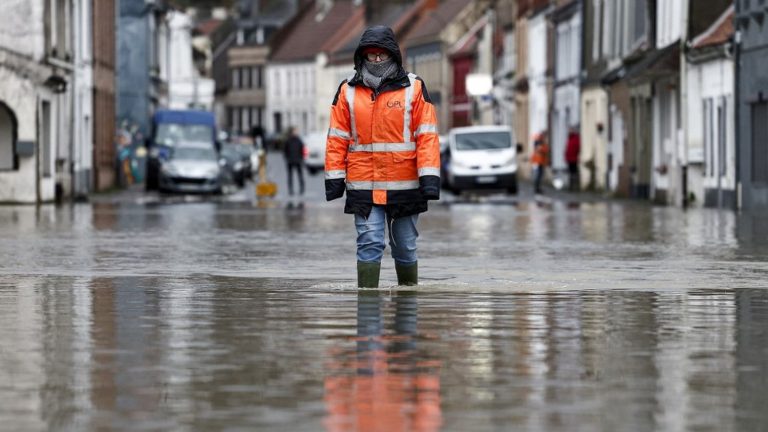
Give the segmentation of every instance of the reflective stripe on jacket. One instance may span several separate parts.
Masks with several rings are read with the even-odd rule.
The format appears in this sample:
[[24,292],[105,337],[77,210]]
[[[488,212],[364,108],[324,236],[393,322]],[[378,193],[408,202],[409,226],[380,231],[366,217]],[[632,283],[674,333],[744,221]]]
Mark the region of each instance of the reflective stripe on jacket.
[[326,151],[325,169],[326,173],[326,199],[331,200],[341,197],[347,190],[347,200],[380,205],[421,201],[439,198],[440,177],[440,156],[435,109],[424,94],[423,82],[414,74],[408,74],[408,79],[402,83],[402,87],[377,94],[371,89],[363,85],[351,85],[345,82],[341,85],[331,112]]

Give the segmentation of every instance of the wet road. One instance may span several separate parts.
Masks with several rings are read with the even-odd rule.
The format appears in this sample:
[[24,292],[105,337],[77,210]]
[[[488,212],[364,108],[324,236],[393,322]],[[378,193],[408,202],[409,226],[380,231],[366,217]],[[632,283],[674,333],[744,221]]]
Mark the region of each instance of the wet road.
[[215,200],[127,193],[97,198],[89,205],[0,208],[0,430],[91,430],[186,431],[235,430],[593,431],[638,430],[755,431],[768,429],[768,218],[708,210],[690,211],[595,199],[575,200],[563,195],[544,200],[495,196],[472,201],[448,196],[420,219],[420,285],[414,290],[397,289],[391,259],[384,257],[381,290],[358,291],[355,287],[353,223],[338,203],[323,203],[321,177],[308,177],[308,192],[302,200],[289,200],[285,193],[280,164],[270,163],[271,177],[282,184],[276,201],[258,204],[250,189]]

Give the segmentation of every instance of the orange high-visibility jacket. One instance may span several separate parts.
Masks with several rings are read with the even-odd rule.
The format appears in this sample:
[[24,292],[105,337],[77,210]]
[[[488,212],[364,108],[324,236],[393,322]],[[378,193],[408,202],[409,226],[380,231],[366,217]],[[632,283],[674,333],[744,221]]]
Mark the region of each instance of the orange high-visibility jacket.
[[[326,199],[333,200],[347,193],[347,209],[362,205],[387,205],[423,203],[426,211],[426,200],[439,199],[440,181],[440,154],[435,110],[423,81],[415,75],[406,73],[400,66],[402,72],[375,91],[364,85],[359,72],[351,80],[342,82],[333,103],[327,140],[325,166]],[[381,46],[392,52],[399,65],[401,64],[400,54],[389,29],[375,28],[363,35],[360,46]],[[360,55],[356,54],[358,69],[362,61]],[[384,43],[376,43],[383,38]]]

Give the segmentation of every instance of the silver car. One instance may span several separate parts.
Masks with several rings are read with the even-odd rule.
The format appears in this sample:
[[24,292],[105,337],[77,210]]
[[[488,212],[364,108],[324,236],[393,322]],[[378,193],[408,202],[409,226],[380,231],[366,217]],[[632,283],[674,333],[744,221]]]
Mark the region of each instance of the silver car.
[[209,146],[181,146],[172,149],[169,158],[162,163],[159,178],[159,189],[164,192],[220,193],[222,188],[222,169],[218,154],[215,149]]

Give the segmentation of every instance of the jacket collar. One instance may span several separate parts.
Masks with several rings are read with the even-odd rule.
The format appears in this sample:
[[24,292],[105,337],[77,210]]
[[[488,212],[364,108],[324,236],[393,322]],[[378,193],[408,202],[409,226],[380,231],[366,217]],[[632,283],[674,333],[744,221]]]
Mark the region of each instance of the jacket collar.
[[[410,81],[407,73],[401,66],[398,72],[394,77],[389,78],[384,81],[376,92],[378,94],[385,93],[383,92],[396,90],[410,86]],[[348,85],[353,86],[364,86],[362,78],[362,73],[357,72],[352,79],[348,81]]]

